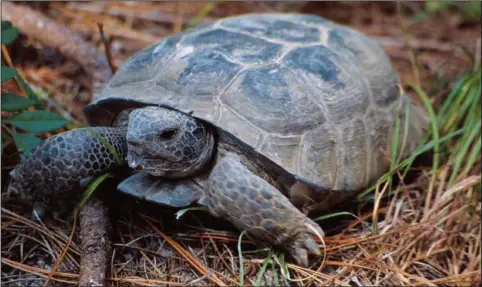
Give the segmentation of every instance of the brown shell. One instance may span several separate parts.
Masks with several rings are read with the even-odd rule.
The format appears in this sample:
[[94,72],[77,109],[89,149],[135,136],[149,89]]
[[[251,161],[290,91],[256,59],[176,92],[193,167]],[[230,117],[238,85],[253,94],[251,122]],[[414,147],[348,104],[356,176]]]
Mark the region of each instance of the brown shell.
[[85,110],[90,125],[110,125],[118,112],[124,109],[146,104],[170,107],[207,121],[233,135],[301,180],[329,189],[344,190],[355,190],[365,187],[388,170],[388,161],[382,151],[390,152],[394,123],[399,115],[403,118],[407,107],[412,109],[404,144],[398,144],[406,154],[413,151],[426,126],[425,115],[398,89],[399,77],[392,67],[390,61],[376,42],[360,33],[316,16],[293,14],[251,14],[224,19],[204,27],[190,30],[167,38],[137,53],[123,65],[111,80],[108,86]]

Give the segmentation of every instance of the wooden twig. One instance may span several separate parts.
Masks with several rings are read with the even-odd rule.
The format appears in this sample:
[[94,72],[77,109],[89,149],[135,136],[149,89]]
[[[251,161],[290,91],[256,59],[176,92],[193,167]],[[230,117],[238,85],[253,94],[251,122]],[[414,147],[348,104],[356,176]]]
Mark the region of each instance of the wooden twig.
[[107,209],[101,200],[94,196],[84,205],[79,214],[80,218],[80,231],[82,255],[80,265],[80,271],[79,286],[108,286],[105,279],[107,270],[107,264],[111,251],[111,246],[109,238],[110,224],[107,215]]
[[105,48],[105,51],[108,61],[112,74],[113,74],[116,72],[117,68],[114,64],[113,62],[113,58],[111,53],[110,44],[111,43],[104,34],[103,25],[102,23],[97,23],[98,26],[101,38]]

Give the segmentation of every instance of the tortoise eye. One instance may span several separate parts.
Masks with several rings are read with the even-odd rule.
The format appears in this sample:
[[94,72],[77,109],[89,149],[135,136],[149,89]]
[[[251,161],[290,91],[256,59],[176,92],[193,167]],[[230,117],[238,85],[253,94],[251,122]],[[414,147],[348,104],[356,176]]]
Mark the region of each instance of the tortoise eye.
[[171,128],[173,129],[169,129],[165,130],[159,134],[159,137],[164,140],[169,140],[173,138],[177,133],[177,129]]

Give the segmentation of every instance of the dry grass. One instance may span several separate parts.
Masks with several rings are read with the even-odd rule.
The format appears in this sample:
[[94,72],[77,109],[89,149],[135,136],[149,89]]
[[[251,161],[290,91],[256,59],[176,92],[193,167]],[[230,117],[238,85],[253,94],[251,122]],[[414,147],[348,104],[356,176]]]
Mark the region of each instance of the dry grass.
[[[279,285],[294,283],[301,285],[435,285],[458,286],[476,285],[481,279],[480,131],[472,140],[470,128],[453,136],[457,129],[480,121],[480,113],[459,115],[446,108],[446,115],[435,115],[438,134],[432,132],[427,140],[434,142],[438,150],[436,164],[413,164],[407,174],[403,167],[395,171],[394,181],[380,181],[375,192],[368,193],[350,210],[357,216],[337,216],[320,222],[329,236],[324,237],[326,257],[314,262],[310,269],[291,264],[279,250],[258,249],[254,243],[242,237],[242,258],[237,249],[240,233],[227,224],[200,211],[191,211],[175,220],[175,210],[138,202],[121,195],[112,199],[116,210],[113,215],[113,251],[108,279],[112,286],[207,285]],[[284,9],[299,11],[309,10],[351,25],[370,35],[385,39],[384,47],[402,74],[404,81],[418,83],[428,92],[435,111],[454,105],[464,106],[465,100],[450,99],[450,90],[462,95],[465,90],[454,87],[455,79],[472,66],[455,46],[467,44],[469,50],[476,47],[462,35],[480,35],[480,23],[475,26],[475,33],[443,27],[449,39],[442,42],[436,35],[442,35],[439,25],[425,22],[418,27],[406,17],[403,31],[395,13],[383,14],[386,4],[334,4],[315,9],[309,4],[284,8],[265,3],[243,4],[224,3],[214,6],[209,16],[195,19],[202,21],[233,14]],[[41,286],[47,282],[71,286],[77,283],[80,258],[78,231],[74,230],[75,222],[53,220],[37,223],[30,221],[28,206],[21,202],[3,200],[1,230],[2,286]],[[82,32],[94,42],[102,46],[94,21],[102,21],[107,36],[118,36],[113,44],[113,63],[118,66],[133,52],[152,42],[178,30],[201,11],[206,14],[205,4],[140,3],[110,3],[106,13],[85,11],[100,6],[92,5],[53,3],[44,10],[53,17]],[[21,68],[27,79],[44,89],[53,92],[55,101],[68,104],[72,117],[78,119],[79,104],[84,102],[74,83],[83,79],[70,64],[63,64],[62,69],[30,67]],[[474,97],[476,106],[480,108],[480,84],[478,93],[465,93]],[[342,15],[340,9],[352,16],[348,22]],[[162,12],[155,15],[149,12],[152,7]],[[445,61],[443,73],[437,62]],[[375,24],[362,24],[370,17]],[[415,89],[406,88],[416,99]],[[413,44],[411,50],[405,44],[406,39]],[[463,163],[459,171],[454,172],[459,162]],[[443,142],[436,139],[454,136]],[[377,26],[381,24],[386,25],[382,32]],[[431,38],[423,33],[432,30]],[[410,9],[420,9],[415,5],[408,5]],[[419,45],[415,54],[413,46]]]
[[[359,214],[359,219],[348,221],[343,231],[332,236],[325,237],[327,257],[322,270],[316,273],[317,263],[308,269],[284,262],[276,252],[263,275],[261,283],[274,284],[274,278],[278,277],[279,282],[297,280],[302,286],[312,282],[318,285],[348,284],[352,282],[363,285],[451,285],[466,286],[480,280],[480,236],[480,201],[474,198],[476,185],[480,185],[480,175],[473,175],[462,179],[450,188],[445,187],[448,180],[448,169],[442,169],[435,183],[436,191],[430,205],[426,208],[426,194],[423,190],[423,183],[427,184],[430,179],[430,174],[420,177],[421,184],[400,188],[379,212],[383,219],[378,222],[378,233],[373,232],[369,220],[372,216],[371,212]],[[239,284],[239,259],[234,247],[237,241],[237,234],[207,231],[192,233],[172,233],[171,237],[161,232],[154,219],[139,213],[133,213],[132,222],[118,222],[122,227],[116,229],[120,234],[114,248],[109,279],[113,283],[123,283],[142,286],[155,286],[166,284],[177,286],[186,284],[227,286]],[[78,238],[69,244],[69,229],[60,230],[34,223],[15,213],[2,209],[2,241],[3,283],[12,283],[22,274],[35,275],[46,279],[51,275],[51,281],[74,284],[78,277],[77,271],[79,259]],[[244,281],[246,285],[254,284],[268,252],[262,251],[254,254],[244,253],[243,259],[245,274]],[[52,274],[51,269],[64,250],[67,251],[58,270]],[[246,241],[242,248],[250,248],[250,242]],[[43,260],[39,259],[41,254],[47,257]]]

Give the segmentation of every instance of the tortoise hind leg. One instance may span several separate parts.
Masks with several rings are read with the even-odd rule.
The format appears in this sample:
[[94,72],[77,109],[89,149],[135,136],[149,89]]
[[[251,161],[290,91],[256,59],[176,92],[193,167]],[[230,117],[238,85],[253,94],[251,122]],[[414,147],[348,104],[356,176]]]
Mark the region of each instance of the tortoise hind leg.
[[206,195],[204,202],[213,214],[220,217],[224,217],[239,228],[246,231],[255,237],[263,240],[272,245],[283,246],[298,263],[304,266],[308,266],[308,252],[319,256],[320,252],[316,243],[313,238],[314,230],[323,236],[323,232],[319,226],[293,206],[290,202],[282,193],[267,182],[253,173],[241,163],[239,156],[235,154],[227,154],[219,159],[209,176],[206,187]]

